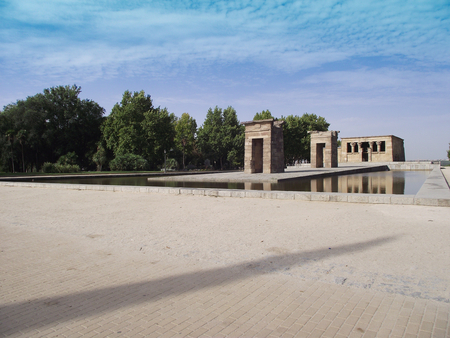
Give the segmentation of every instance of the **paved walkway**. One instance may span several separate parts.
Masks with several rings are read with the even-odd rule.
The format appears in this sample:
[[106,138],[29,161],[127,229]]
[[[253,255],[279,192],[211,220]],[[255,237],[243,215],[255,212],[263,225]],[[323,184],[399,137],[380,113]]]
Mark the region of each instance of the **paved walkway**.
[[[147,194],[0,187],[0,335],[11,337],[342,337],[450,337],[450,330],[448,222],[449,208],[413,206],[330,204],[283,200],[278,201]],[[305,225],[297,235],[311,239],[301,242],[312,246],[293,253],[289,244],[293,237],[284,231],[295,231],[301,224]],[[339,244],[338,236],[360,238],[355,243]],[[262,255],[255,247],[266,243],[268,248]],[[384,235],[370,240],[372,230]],[[431,241],[425,234],[436,235]],[[254,234],[257,240],[247,241]],[[384,257],[376,266],[377,257]],[[229,223],[235,216],[237,224]],[[426,264],[416,263],[422,258]]]
[[447,167],[443,167],[441,168],[441,172],[442,172],[446,180],[448,185],[450,186],[450,168],[448,165]]

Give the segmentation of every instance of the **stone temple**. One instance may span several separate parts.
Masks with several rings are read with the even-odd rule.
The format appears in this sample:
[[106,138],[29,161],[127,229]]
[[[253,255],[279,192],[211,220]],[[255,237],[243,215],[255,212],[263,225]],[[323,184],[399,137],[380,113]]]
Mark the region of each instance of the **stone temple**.
[[[338,167],[338,163],[379,162],[405,162],[404,140],[393,135],[383,136],[341,138],[341,148],[337,147],[339,131],[308,131],[311,139],[311,168],[333,168]],[[283,127],[284,121],[279,121],[272,119],[242,122],[245,127],[245,146],[244,173],[283,173],[285,166],[284,162]]]
[[341,138],[341,146],[339,154],[339,163],[354,162],[400,162],[405,161],[404,139],[391,135],[386,136],[356,137]]

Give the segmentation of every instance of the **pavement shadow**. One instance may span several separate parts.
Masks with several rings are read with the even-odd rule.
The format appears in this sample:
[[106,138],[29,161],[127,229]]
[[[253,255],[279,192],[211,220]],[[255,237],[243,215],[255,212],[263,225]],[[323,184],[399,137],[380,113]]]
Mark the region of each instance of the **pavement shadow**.
[[166,298],[211,287],[218,286],[255,276],[283,271],[295,266],[299,266],[306,261],[319,261],[329,257],[337,256],[367,250],[397,240],[398,236],[390,236],[331,248],[327,247],[321,249],[271,256],[258,260],[249,261],[230,266],[170,276],[163,278],[87,291],[79,292],[59,297],[45,298],[39,298],[0,307],[0,334],[9,335],[25,330],[37,329],[45,326],[114,311],[120,308],[148,302],[154,302]]

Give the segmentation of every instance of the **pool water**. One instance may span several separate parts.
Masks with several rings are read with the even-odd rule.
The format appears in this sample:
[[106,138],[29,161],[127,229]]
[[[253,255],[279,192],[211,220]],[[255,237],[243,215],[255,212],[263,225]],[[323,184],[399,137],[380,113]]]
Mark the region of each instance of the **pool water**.
[[169,181],[154,180],[151,176],[133,177],[95,178],[79,178],[48,180],[43,179],[35,180],[40,182],[55,183],[87,184],[110,185],[151,186],[176,187],[203,188],[236,189],[257,190],[297,191],[312,192],[362,193],[379,194],[398,194],[415,195],[423,184],[431,171],[384,171],[380,172],[335,176],[315,179],[309,178],[292,179],[278,182],[279,183],[258,183],[218,182],[204,182],[182,181],[182,175],[179,180]]

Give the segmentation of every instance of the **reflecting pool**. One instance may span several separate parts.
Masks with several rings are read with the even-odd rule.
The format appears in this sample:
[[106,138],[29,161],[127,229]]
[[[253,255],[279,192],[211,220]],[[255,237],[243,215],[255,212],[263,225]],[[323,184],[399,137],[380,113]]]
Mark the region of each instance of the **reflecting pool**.
[[313,179],[309,178],[292,179],[274,183],[259,183],[219,182],[204,182],[182,181],[182,175],[177,178],[181,180],[168,181],[156,180],[150,176],[134,177],[90,178],[78,178],[50,180],[42,179],[35,179],[36,182],[82,184],[113,185],[150,186],[177,187],[202,188],[236,189],[259,190],[297,191],[312,192],[364,193],[377,194],[407,194],[415,195],[423,184],[431,171],[384,171],[378,172],[348,175],[344,175]]

